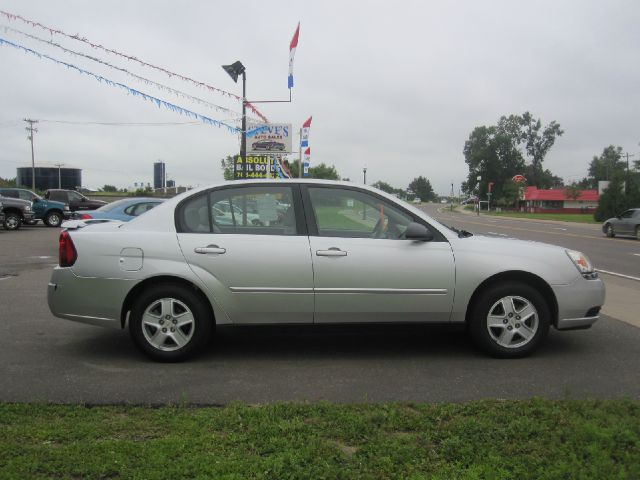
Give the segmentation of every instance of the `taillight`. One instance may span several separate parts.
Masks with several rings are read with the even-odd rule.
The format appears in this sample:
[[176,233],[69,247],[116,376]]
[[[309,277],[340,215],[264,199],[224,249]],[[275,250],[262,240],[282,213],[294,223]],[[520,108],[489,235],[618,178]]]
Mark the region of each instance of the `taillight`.
[[88,219],[92,219],[93,217],[89,214],[85,214],[87,213],[83,214],[82,214],[80,218],[83,220]]
[[69,267],[73,265],[77,259],[77,252],[68,231],[64,230],[60,235],[59,240],[59,263],[60,267]]

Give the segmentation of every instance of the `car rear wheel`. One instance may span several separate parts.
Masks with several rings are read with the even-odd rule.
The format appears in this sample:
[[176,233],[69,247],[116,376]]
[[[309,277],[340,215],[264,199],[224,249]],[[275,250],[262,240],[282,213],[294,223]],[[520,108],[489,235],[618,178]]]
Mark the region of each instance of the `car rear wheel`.
[[150,288],[141,294],[132,308],[129,326],[131,336],[135,344],[141,351],[154,360],[162,362],[174,362],[181,361],[200,352],[207,343],[211,335],[213,319],[208,308],[198,294],[192,289],[176,284],[162,284]]
[[57,212],[49,212],[45,217],[44,221],[47,226],[52,227],[58,227],[61,225],[62,221],[62,216]]
[[499,358],[518,358],[526,356],[533,352],[539,345],[547,334],[549,329],[551,316],[548,304],[539,291],[526,284],[518,282],[503,282],[495,285],[484,291],[480,296],[473,307],[469,328],[472,337],[477,346],[490,355]]
[[5,218],[4,227],[7,230],[18,230],[21,225],[21,216],[16,213],[11,212],[5,214]]
[[615,234],[613,226],[610,224],[606,224],[605,228],[605,232],[607,237],[611,238],[615,237]]

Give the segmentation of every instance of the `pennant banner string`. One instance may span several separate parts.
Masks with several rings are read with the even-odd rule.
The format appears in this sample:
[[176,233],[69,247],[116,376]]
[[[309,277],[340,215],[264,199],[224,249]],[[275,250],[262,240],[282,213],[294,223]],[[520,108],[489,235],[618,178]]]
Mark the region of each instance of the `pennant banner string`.
[[[54,58],[31,49],[4,39],[0,37],[0,46],[5,45],[12,47],[35,56],[41,59],[43,58],[76,71],[94,78],[101,83],[117,88],[122,89],[134,96],[139,97],[146,101],[154,103],[159,107],[163,107],[173,112],[192,118],[199,120],[203,123],[219,127],[226,127],[230,133],[242,133],[241,129],[228,124],[197,113],[145,93],[118,82],[116,82],[78,67],[72,64],[61,61]],[[247,136],[253,136],[264,131],[267,127],[260,127],[246,132]]]
[[83,53],[68,49],[59,44],[7,26],[0,26],[7,32],[17,33],[26,37],[58,48],[65,52],[75,56],[83,57],[119,71],[124,73],[133,78],[148,85],[152,85],[160,90],[172,93],[178,97],[186,99],[215,110],[219,112],[223,112],[236,117],[241,117],[241,113],[188,94],[184,92],[135,74],[123,68],[111,64],[100,59]]
[[[99,44],[95,44],[77,34],[73,35],[68,34],[61,30],[49,27],[42,24],[25,18],[19,15],[0,10],[0,14],[12,21],[18,20],[35,28],[39,28],[47,31],[52,35],[61,35],[71,39],[85,43],[95,49],[99,49],[137,63],[143,66],[151,68],[164,73],[171,77],[176,77],[180,79],[191,83],[199,87],[208,89],[213,92],[228,96],[243,102],[243,98],[237,95],[207,84],[154,65],[143,61],[133,56],[125,54],[115,50],[107,48]],[[267,118],[261,113],[251,103],[245,102],[248,108],[265,122],[268,122]]]

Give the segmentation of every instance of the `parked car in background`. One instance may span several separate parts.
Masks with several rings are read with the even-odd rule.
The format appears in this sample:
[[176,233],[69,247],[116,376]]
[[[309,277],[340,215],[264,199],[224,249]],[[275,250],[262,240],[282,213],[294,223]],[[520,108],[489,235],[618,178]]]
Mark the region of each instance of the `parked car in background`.
[[23,222],[29,222],[35,219],[32,207],[32,203],[29,201],[7,197],[0,196],[0,201],[3,205],[3,209],[5,218],[3,222],[3,225],[6,230],[15,230],[19,229]]
[[80,210],[95,210],[108,203],[104,201],[89,199],[80,193],[73,190],[51,189],[45,192],[44,197],[48,200],[58,201],[67,204],[72,212]]
[[602,229],[607,237],[614,237],[617,235],[633,236],[640,241],[640,208],[633,208],[635,209],[630,209],[620,214],[619,216],[607,219],[603,224]]
[[31,191],[26,189],[16,188],[0,188],[0,194],[6,197],[17,198],[31,202],[35,220],[42,220],[45,225],[52,227],[59,227],[64,219],[70,218],[71,214],[69,206],[65,203],[46,199]]
[[5,218],[4,213],[3,206],[0,200],[0,224],[3,225],[4,225]]
[[91,210],[73,213],[73,219],[87,220],[94,219],[98,220],[102,219],[107,220],[118,220],[126,222],[152,209],[164,201],[164,199],[152,198],[144,198],[130,198],[118,200],[107,204],[95,210]]
[[[551,325],[560,330],[587,329],[597,320],[604,301],[604,286],[587,257],[579,252],[541,243],[479,236],[445,227],[416,207],[367,186],[356,186],[352,183],[302,179],[287,181],[256,181],[230,182],[185,192],[129,222],[111,222],[63,230],[59,241],[59,261],[48,286],[48,304],[54,316],[91,324],[128,329],[137,347],[157,361],[178,361],[203,349],[217,324],[441,323],[465,325],[480,349],[496,357],[514,358],[530,354],[542,343]],[[217,223],[212,210],[222,205],[256,205],[259,225],[244,215],[233,215],[231,223]],[[291,205],[284,214],[278,211],[278,203]],[[94,290],[100,295],[85,295]]]

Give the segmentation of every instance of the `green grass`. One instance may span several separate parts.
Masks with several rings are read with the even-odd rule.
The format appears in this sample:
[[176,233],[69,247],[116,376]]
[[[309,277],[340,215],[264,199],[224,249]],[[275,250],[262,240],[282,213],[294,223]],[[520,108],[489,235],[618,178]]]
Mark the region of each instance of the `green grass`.
[[536,399],[528,401],[483,401],[464,404],[392,404],[370,405],[288,404],[257,406],[235,404],[222,408],[191,408],[185,405],[156,408],[60,406],[29,404],[0,404],[0,479],[62,478],[162,479],[355,479],[423,478],[444,479],[611,479],[640,478],[640,402],[631,400],[571,400],[555,401]]
[[[550,220],[580,223],[598,224],[602,222],[594,221],[593,214],[589,213],[581,214],[543,213],[510,212],[497,212],[493,211],[488,214],[497,216],[519,218],[533,219]],[[481,214],[487,214],[487,211],[482,211]]]

